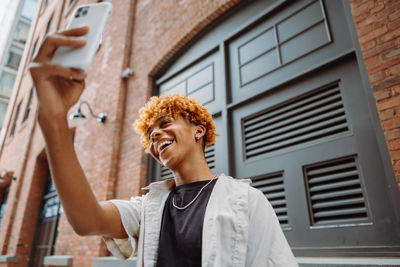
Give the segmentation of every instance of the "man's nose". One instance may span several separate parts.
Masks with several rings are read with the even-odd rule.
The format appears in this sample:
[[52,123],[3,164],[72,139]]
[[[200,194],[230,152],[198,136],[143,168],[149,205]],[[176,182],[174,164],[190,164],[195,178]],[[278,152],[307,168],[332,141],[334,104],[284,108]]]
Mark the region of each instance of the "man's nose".
[[153,130],[150,137],[151,137],[151,141],[153,142],[157,140],[161,135],[160,130],[158,129],[153,129]]

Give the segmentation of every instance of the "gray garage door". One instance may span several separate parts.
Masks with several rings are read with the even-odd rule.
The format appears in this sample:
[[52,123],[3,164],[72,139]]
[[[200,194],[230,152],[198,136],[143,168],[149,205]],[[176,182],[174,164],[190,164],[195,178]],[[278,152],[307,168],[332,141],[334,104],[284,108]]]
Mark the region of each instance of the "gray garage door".
[[[290,244],[296,255],[359,255],[363,253],[388,254],[399,251],[400,236],[398,210],[394,204],[398,196],[393,173],[378,123],[376,109],[371,103],[372,95],[361,72],[357,57],[359,49],[354,37],[348,3],[340,1],[254,1],[240,5],[228,18],[212,26],[164,70],[156,81],[157,94],[179,93],[194,97],[208,108],[213,115],[220,136],[214,146],[206,150],[207,162],[216,173],[225,173],[240,178],[252,178],[254,187],[263,191],[273,206]],[[173,177],[169,170],[152,162],[149,175],[154,181]]]

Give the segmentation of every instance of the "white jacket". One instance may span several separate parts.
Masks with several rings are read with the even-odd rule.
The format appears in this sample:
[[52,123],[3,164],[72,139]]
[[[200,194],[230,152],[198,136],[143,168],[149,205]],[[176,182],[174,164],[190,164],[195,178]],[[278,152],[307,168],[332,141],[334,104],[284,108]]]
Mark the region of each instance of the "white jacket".
[[[244,267],[279,266],[289,267],[298,266],[279,224],[278,220],[272,207],[262,192],[250,186],[251,180],[236,179],[220,174],[209,199],[204,218],[202,242],[202,267],[223,267],[227,266]],[[156,264],[160,229],[164,205],[169,193],[174,185],[174,179],[156,182],[147,187],[149,191],[146,195],[139,197],[134,197],[129,200],[112,200],[119,210],[122,222],[128,237],[124,240],[108,238],[104,238],[108,248],[114,256],[123,259],[137,255],[137,267],[152,267]]]

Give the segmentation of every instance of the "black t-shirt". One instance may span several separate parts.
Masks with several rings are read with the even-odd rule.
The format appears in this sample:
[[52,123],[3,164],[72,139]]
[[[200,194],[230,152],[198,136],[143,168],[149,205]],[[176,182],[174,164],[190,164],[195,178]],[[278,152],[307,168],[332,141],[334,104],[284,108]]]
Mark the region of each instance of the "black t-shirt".
[[[163,213],[160,234],[158,255],[156,267],[201,267],[201,261],[202,233],[205,212],[208,201],[217,179],[213,180],[203,181],[181,185],[175,188],[169,195],[166,201]],[[173,206],[173,199],[177,207],[183,207],[190,203],[196,196],[199,192],[208,182],[210,182],[202,191],[196,200],[190,205],[186,209],[180,210]]]

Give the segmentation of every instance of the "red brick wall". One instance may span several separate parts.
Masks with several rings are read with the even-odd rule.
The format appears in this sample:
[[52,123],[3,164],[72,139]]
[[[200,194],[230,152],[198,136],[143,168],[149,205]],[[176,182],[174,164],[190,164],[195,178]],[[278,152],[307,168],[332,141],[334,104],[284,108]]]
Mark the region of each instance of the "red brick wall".
[[376,103],[392,161],[397,181],[400,187],[400,1],[392,0],[350,0],[350,4],[362,51]]

